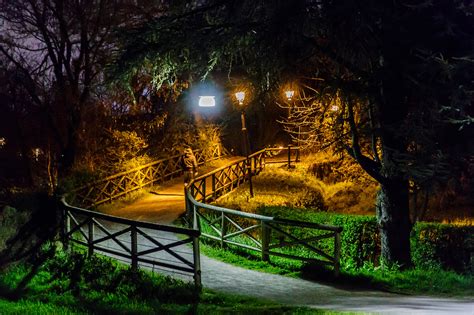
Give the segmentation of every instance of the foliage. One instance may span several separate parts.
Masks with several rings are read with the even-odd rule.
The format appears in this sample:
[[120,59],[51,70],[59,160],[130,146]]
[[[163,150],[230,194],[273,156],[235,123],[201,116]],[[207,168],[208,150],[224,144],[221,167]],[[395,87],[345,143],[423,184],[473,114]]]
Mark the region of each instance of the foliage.
[[374,214],[374,200],[377,187],[373,182],[364,177],[359,178],[351,174],[347,174],[347,168],[339,168],[340,177],[344,176],[342,182],[333,182],[311,176],[311,170],[315,162],[311,156],[304,156],[304,161],[297,164],[296,168],[288,170],[284,165],[280,167],[267,165],[264,171],[252,179],[255,193],[255,197],[249,198],[247,185],[243,185],[231,193],[219,199],[217,204],[234,209],[238,209],[249,212],[255,212],[258,207],[267,206],[285,206],[299,208],[317,209],[330,212]]
[[424,268],[437,268],[450,269],[459,272],[469,272],[474,273],[472,262],[471,253],[474,247],[474,226],[461,226],[449,224],[441,224],[420,222],[414,226],[412,234],[412,249],[413,259],[417,266]]
[[110,134],[109,143],[105,148],[105,161],[107,164],[103,165],[104,171],[108,171],[108,173],[127,170],[150,162],[150,159],[146,156],[142,155],[143,152],[148,146],[144,139],[138,136],[135,131],[123,131],[113,130]]

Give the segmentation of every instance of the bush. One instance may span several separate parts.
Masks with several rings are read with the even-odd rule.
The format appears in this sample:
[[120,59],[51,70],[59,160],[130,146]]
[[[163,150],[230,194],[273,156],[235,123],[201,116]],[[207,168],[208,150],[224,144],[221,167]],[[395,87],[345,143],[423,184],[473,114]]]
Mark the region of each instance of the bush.
[[[452,270],[462,273],[473,273],[471,254],[474,250],[474,226],[457,226],[448,224],[419,222],[415,224],[411,236],[412,259],[415,266],[424,269],[441,268],[447,270]],[[259,209],[259,213],[266,215],[344,227],[341,236],[341,264],[345,269],[360,268],[367,264],[375,266],[379,265],[380,251],[380,240],[379,231],[375,217],[371,216],[344,215],[325,213],[319,213],[302,209],[278,207],[268,207]]]
[[451,269],[457,272],[474,272],[471,260],[471,253],[474,252],[474,226],[457,226],[448,224],[428,223],[421,222],[416,224],[412,231],[411,241],[412,253],[412,258],[415,265],[425,268],[436,268]]
[[335,215],[331,223],[333,225],[344,227],[341,236],[341,260],[342,264],[346,269],[363,267],[362,266],[367,262],[377,266],[380,255],[380,239],[377,225],[375,217],[363,216]]

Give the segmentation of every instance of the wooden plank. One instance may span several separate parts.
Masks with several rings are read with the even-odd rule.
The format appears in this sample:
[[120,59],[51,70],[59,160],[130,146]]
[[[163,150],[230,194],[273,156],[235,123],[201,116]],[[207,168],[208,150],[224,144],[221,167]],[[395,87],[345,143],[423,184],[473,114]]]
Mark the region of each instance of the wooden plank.
[[176,242],[172,244],[166,245],[165,245],[161,243],[155,239],[151,237],[142,231],[138,229],[136,230],[143,236],[153,243],[161,249],[165,251],[172,256],[176,258],[184,263],[189,263],[186,259],[178,254],[173,252],[170,248],[179,245],[174,245],[179,243],[181,242]]
[[334,236],[334,232],[326,234],[312,237],[309,238],[299,239],[297,241],[289,242],[283,241],[278,244],[271,245],[270,244],[269,249],[277,248],[280,248],[292,246],[300,244],[304,242],[307,243],[316,241],[321,240],[327,238],[333,238]]
[[177,265],[169,264],[170,263],[161,262],[157,260],[148,259],[148,258],[139,257],[137,262],[141,262],[163,267],[168,268],[174,270],[178,270],[184,272],[190,273],[194,273],[194,267],[192,268],[188,268]]
[[[333,259],[334,258],[325,253],[321,250],[304,242],[301,242],[300,244],[305,247],[318,254],[319,255],[332,261]],[[292,239],[296,241],[300,241],[299,239],[292,235],[280,229],[273,225],[268,224],[272,229],[279,233]]]
[[301,221],[286,219],[279,218],[275,217],[273,220],[274,223],[296,226],[321,230],[335,231],[340,232],[342,231],[342,228],[337,226],[325,225],[315,223],[311,222]]
[[131,253],[131,249],[129,248],[124,244],[117,238],[115,237],[122,235],[131,231],[131,227],[128,227],[123,230],[113,233],[111,233],[106,229],[101,224],[96,221],[96,223],[100,230],[102,230],[107,236],[97,239],[92,243],[97,244],[98,244],[108,240],[111,239],[117,244],[123,248],[127,252]]
[[333,262],[331,261],[326,261],[318,259],[313,258],[309,258],[282,253],[278,252],[270,251],[269,253],[270,255],[282,257],[292,259],[299,260],[311,263],[317,263],[327,265],[333,265]]
[[161,246],[154,248],[149,248],[151,249],[141,251],[137,253],[138,256],[142,256],[161,251],[165,250],[164,249],[163,247],[167,247],[170,248],[179,246],[187,244],[192,242],[192,238],[188,238],[188,239],[178,241],[174,243],[165,245],[165,246]]

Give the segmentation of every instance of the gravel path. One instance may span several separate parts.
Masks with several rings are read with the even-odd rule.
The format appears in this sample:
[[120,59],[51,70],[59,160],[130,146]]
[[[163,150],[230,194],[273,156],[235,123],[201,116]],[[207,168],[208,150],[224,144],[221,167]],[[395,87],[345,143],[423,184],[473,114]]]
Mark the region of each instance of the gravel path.
[[[306,306],[314,308],[382,314],[465,314],[474,315],[474,298],[458,299],[400,295],[377,291],[346,290],[340,289],[310,281],[254,271],[238,267],[201,255],[202,279],[203,286],[221,292],[243,295],[275,301],[281,303]],[[170,223],[182,213],[184,209],[182,178],[169,183],[155,194],[151,194],[125,208],[108,212],[115,215],[127,217],[133,219],[161,223]],[[191,249],[184,246],[180,251],[187,251],[191,255]],[[190,279],[182,275],[175,275],[176,277]]]

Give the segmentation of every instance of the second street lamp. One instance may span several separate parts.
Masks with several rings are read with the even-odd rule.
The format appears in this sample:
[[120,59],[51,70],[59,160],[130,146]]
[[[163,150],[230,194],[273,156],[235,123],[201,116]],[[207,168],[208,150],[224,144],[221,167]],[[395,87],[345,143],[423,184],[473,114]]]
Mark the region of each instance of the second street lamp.
[[[291,115],[291,111],[294,104],[293,99],[295,92],[294,90],[286,90],[285,93],[285,95],[289,104],[288,109],[288,120],[290,120]],[[297,150],[296,162],[297,161],[299,160],[300,141],[301,127],[299,122],[298,124],[297,144],[298,149]],[[290,168],[290,164],[287,165],[289,165],[288,167]],[[291,133],[290,136],[291,138]]]
[[248,133],[246,126],[245,113],[243,105],[245,98],[245,92],[241,91],[234,94],[239,104],[241,110],[242,138],[243,140],[244,154],[246,157],[246,168],[249,184],[250,196],[252,197],[254,196],[253,192],[252,175],[252,171],[251,162],[249,158],[250,152],[250,145]]

